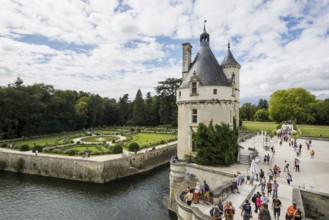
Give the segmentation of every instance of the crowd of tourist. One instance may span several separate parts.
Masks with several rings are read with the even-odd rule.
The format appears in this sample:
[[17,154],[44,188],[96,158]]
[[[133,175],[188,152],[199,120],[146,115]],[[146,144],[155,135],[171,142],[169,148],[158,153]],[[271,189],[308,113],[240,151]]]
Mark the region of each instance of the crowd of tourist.
[[[269,220],[273,219],[278,220],[284,216],[284,219],[289,220],[302,220],[302,213],[294,203],[285,210],[282,210],[282,203],[280,199],[278,179],[281,176],[286,179],[288,185],[290,185],[293,180],[291,170],[289,169],[290,165],[288,161],[293,161],[294,166],[293,168],[294,172],[300,172],[301,161],[297,158],[301,155],[302,149],[302,143],[298,144],[291,134],[291,130],[286,128],[278,135],[281,146],[283,142],[288,142],[290,147],[296,152],[296,158],[292,159],[291,158],[284,161],[283,168],[284,176],[282,176],[280,167],[276,164],[272,167],[271,158],[269,154],[266,154],[264,158],[264,164],[269,165],[269,171],[266,175],[262,168],[258,174],[253,173],[244,178],[239,171],[234,176],[232,183],[232,193],[240,193],[239,187],[243,184],[247,184],[254,185],[255,180],[260,181],[257,183],[259,191],[254,194],[249,200],[245,200],[241,210],[241,215],[244,220],[254,219]],[[205,180],[201,185],[198,181],[193,188],[187,187],[185,198],[187,205],[196,204],[200,203],[200,199],[205,204],[209,205],[212,204],[209,214],[213,219],[220,220],[233,220],[236,214],[236,209],[230,200],[224,202],[219,199],[214,198],[210,198],[210,187]],[[307,151],[311,148],[311,140],[306,140]],[[273,160],[275,153],[274,145],[271,149],[272,153],[272,160]],[[313,148],[310,152],[311,158],[314,158],[314,151]],[[212,200],[217,202],[211,203]]]

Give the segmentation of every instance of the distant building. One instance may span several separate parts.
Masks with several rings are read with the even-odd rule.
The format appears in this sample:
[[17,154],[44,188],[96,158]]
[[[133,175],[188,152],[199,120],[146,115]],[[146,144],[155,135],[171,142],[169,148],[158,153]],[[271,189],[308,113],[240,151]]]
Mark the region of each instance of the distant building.
[[192,140],[192,129],[196,131],[198,124],[203,123],[207,126],[212,119],[214,124],[221,124],[222,122],[233,126],[233,118],[239,119],[240,85],[239,81],[241,65],[235,59],[230,50],[230,43],[228,43],[228,49],[227,54],[221,64],[218,63],[216,58],[210,48],[210,37],[204,26],[204,30],[200,37],[200,48],[192,63],[191,61],[192,47],[190,43],[183,43],[183,58],[182,83],[177,90],[178,120],[178,143],[177,152],[179,159],[183,159],[185,154],[194,153],[196,150]]

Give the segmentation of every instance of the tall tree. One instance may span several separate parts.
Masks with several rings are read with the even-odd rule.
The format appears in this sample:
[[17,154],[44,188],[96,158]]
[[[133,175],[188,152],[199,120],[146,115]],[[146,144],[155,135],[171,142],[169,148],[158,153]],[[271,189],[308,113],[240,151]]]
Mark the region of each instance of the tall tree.
[[254,117],[255,111],[256,113],[257,108],[256,106],[249,102],[248,103],[244,103],[240,108],[240,116],[241,120],[245,120],[252,121]]
[[316,102],[316,97],[306,90],[302,88],[292,88],[287,90],[279,90],[275,92],[271,95],[270,101],[269,112],[269,118],[274,121],[279,122],[290,119],[295,119],[299,123],[303,123],[307,122],[309,116],[305,110],[311,105]]
[[160,120],[161,124],[168,124],[177,125],[177,115],[176,94],[176,90],[179,86],[181,83],[181,79],[173,78],[168,78],[164,81],[162,81],[158,82],[159,85],[155,88],[158,95],[159,95],[160,101],[160,111],[159,109]]
[[132,118],[132,113],[131,102],[129,100],[129,96],[128,94],[124,94],[124,96],[119,98],[118,105],[119,109],[120,121],[119,121],[121,125],[124,125],[128,123]]
[[145,109],[144,102],[141,90],[139,89],[137,92],[133,105],[133,116],[134,124],[137,125],[145,125]]
[[265,99],[260,99],[258,102],[257,109],[268,109],[269,105],[267,100]]

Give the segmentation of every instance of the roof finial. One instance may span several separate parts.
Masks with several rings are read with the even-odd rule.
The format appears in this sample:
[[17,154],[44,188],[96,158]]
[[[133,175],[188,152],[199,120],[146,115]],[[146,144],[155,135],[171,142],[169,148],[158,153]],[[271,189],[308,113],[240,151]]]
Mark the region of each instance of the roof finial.
[[206,32],[205,23],[206,25],[207,20],[204,20],[204,32]]
[[228,49],[230,49],[230,41],[228,39]]

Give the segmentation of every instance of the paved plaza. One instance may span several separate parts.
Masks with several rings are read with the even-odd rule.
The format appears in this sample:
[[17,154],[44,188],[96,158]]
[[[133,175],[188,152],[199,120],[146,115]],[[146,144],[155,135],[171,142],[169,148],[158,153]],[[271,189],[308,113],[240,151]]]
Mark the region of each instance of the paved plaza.
[[[300,142],[303,146],[301,156],[297,158],[300,160],[300,172],[296,172],[293,170],[294,166],[294,160],[297,156],[294,150],[287,142],[283,142],[282,146],[279,145],[279,141],[276,137],[270,142],[272,147],[274,145],[276,153],[272,161],[272,152],[263,150],[263,135],[258,135],[239,144],[246,148],[250,147],[255,148],[259,151],[260,162],[258,164],[260,168],[264,170],[267,181],[269,171],[274,165],[278,165],[281,169],[281,173],[279,177],[276,178],[279,185],[278,196],[282,203],[281,215],[280,219],[284,219],[284,217],[287,207],[292,204],[292,191],[293,187],[300,188],[304,188],[311,191],[329,193],[329,184],[327,183],[329,180],[329,162],[328,158],[329,154],[329,141],[322,141],[312,140],[311,149],[314,149],[315,153],[314,159],[311,159],[310,155],[305,143],[306,139],[301,139],[297,140],[298,146]],[[236,210],[235,220],[243,219],[240,214],[242,209],[238,209],[253,188],[249,185],[243,184],[240,190],[240,194],[231,194],[227,200],[232,201],[232,202]],[[236,164],[229,167],[225,167],[217,168],[223,171],[234,173],[240,172],[244,175],[250,174],[249,167],[248,165]],[[289,167],[293,180],[289,187],[286,180],[286,173],[284,172],[284,162],[286,159],[290,165]],[[196,206],[206,214],[209,215],[210,205],[201,204],[195,205],[192,206]],[[272,162],[271,166],[263,164],[263,159],[265,154],[270,154]],[[260,186],[257,186],[256,191],[262,192]],[[254,214],[254,220],[257,215]],[[258,182],[254,182],[255,186]],[[214,188],[217,186],[209,186]],[[272,215],[273,215],[271,208],[270,210]],[[271,202],[269,208],[272,205]]]

